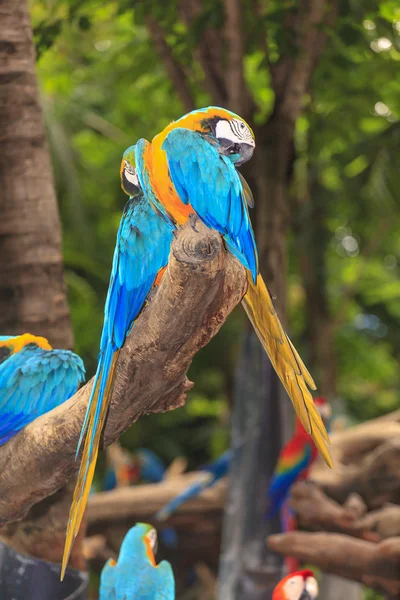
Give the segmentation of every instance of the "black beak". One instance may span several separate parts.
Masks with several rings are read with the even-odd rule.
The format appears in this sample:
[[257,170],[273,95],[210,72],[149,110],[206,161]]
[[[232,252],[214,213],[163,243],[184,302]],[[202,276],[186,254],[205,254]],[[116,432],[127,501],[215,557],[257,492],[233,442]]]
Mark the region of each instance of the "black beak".
[[235,166],[239,166],[243,164],[249,160],[252,156],[254,151],[254,146],[246,143],[234,143],[230,140],[222,138],[218,139],[219,145],[219,150],[220,154],[230,157],[235,157],[233,161]]
[[310,595],[307,591],[308,590],[303,590],[303,591],[299,599],[300,600],[312,600],[311,596]]
[[242,144],[238,144],[239,148],[240,159],[236,161],[235,162],[235,166],[239,166],[245,163],[252,158],[252,156],[254,152],[254,146],[251,145],[246,143],[240,143]]

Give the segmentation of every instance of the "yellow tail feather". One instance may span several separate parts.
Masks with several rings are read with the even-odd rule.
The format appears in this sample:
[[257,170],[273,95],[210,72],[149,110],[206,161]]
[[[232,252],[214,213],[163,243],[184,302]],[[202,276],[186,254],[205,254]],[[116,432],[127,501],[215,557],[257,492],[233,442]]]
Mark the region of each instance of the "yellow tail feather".
[[[119,352],[118,350],[114,355],[112,361],[107,384],[105,390],[99,419],[96,430],[93,437],[95,422],[94,418],[98,399],[98,394],[101,378],[99,378],[96,391],[90,409],[86,436],[76,485],[70,510],[63,556],[62,563],[60,580],[63,580],[70,555],[73,543],[78,533],[82,520],[93,480],[99,449],[101,435],[108,411],[111,395],[112,386],[114,378],[115,369]],[[90,451],[91,443],[92,439],[92,450]]]
[[258,275],[256,284],[252,281],[251,272],[247,272],[248,288],[242,302],[244,308],[262,345],[270,359],[273,366],[288,394],[299,418],[305,429],[311,436],[327,464],[332,467],[332,462],[328,448],[329,438],[321,417],[315,405],[307,385],[312,389],[316,389],[315,384],[312,378],[294,347],[284,331],[273,305],[271,297],[261,275]]

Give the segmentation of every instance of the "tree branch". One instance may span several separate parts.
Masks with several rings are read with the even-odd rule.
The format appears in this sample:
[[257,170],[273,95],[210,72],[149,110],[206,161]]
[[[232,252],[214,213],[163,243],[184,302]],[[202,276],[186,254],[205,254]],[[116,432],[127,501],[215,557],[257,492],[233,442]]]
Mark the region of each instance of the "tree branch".
[[372,422],[353,427],[342,433],[332,435],[334,469],[329,472],[323,467],[319,461],[312,467],[311,477],[322,487],[326,494],[340,503],[344,502],[351,492],[355,492],[361,496],[369,508],[378,508],[387,502],[400,503],[400,445],[399,441],[400,427],[398,423],[387,422],[383,428],[380,422]]
[[357,497],[357,507],[354,509],[355,495],[351,495],[343,506],[326,496],[317,486],[304,482],[299,482],[292,487],[290,503],[295,512],[299,524],[308,529],[345,533],[364,540],[375,542],[396,535],[400,535],[400,506],[394,505],[388,505],[378,510],[365,514],[366,506],[358,495]]
[[279,116],[290,123],[294,123],[300,113],[304,95],[308,90],[311,77],[317,61],[323,50],[327,37],[326,33],[320,30],[320,25],[333,26],[337,11],[337,0],[308,0],[302,2],[297,15],[289,14],[287,20],[287,28],[291,33],[294,39],[294,44],[298,54],[294,59],[284,55],[271,70],[271,74],[276,94],[282,101],[277,103],[276,108]]
[[228,50],[227,57],[227,67],[225,79],[228,96],[228,103],[230,108],[241,115],[247,115],[251,114],[253,101],[249,91],[245,82],[243,61],[245,53],[245,49],[243,31],[243,15],[242,4],[240,0],[224,0],[225,12],[225,36]]
[[173,55],[170,47],[167,42],[164,30],[158,22],[150,16],[146,16],[146,21],[147,27],[156,49],[176,90],[180,97],[186,111],[189,112],[195,108],[195,102],[191,91],[188,85],[186,76],[181,66]]
[[[194,231],[189,223],[181,229],[173,243],[168,269],[157,292],[137,320],[119,356],[110,411],[104,434],[104,445],[108,446],[143,414],[170,410],[182,405],[192,384],[185,377],[194,355],[215,335],[231,311],[240,301],[246,289],[245,271],[238,261],[225,251],[221,237],[198,222]],[[68,401],[56,409],[34,421],[0,449],[0,524],[22,518],[32,505],[56,491],[77,471],[79,463],[74,456],[93,380],[91,380]]]
[[270,536],[267,541],[269,547],[274,551],[285,555],[289,555],[327,571],[368,585],[386,593],[395,594],[400,592],[400,537],[394,537],[377,544],[357,539],[342,534],[294,532],[290,533]]
[[[97,527],[105,523],[109,524],[122,519],[131,519],[155,522],[154,517],[155,513],[167,503],[179,494],[202,474],[198,472],[192,472],[178,477],[172,477],[157,484],[146,484],[138,486],[120,488],[107,492],[100,492],[95,494],[89,499],[87,513],[88,527]],[[206,512],[218,512],[222,514],[226,490],[226,479],[195,497],[182,504],[167,522],[169,526],[180,520],[182,516],[194,515],[198,518]]]
[[[224,106],[227,101],[227,92],[224,84],[223,57],[221,38],[220,32],[209,26],[205,28],[194,52],[195,57],[199,62],[203,70],[205,81],[205,87],[207,91],[216,105]],[[196,19],[200,16],[203,9],[201,0],[182,0],[179,7],[182,19],[188,28],[192,27]]]

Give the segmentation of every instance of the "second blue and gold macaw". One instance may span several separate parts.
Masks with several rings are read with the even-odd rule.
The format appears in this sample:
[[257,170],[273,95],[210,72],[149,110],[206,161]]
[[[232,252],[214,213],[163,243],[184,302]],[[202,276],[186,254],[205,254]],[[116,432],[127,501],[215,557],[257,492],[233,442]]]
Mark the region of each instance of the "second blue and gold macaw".
[[75,393],[85,376],[85,371],[83,363],[79,356],[70,351],[62,349],[53,349],[45,338],[26,333],[18,336],[0,336],[0,446],[6,442],[27,425],[37,418],[63,403]]
[[70,511],[61,574],[63,579],[71,548],[80,526],[92,483],[97,459],[101,434],[109,407],[115,368],[119,352],[134,322],[145,303],[147,295],[160,277],[167,264],[173,233],[173,227],[170,221],[157,214],[151,207],[148,195],[142,191],[141,176],[144,150],[149,143],[141,139],[135,146],[129,148],[124,154],[121,170],[121,181],[123,190],[130,196],[125,208],[118,231],[110,281],[104,312],[104,320],[98,365],[78,447],[78,451],[84,436],[85,440],[80,468]]

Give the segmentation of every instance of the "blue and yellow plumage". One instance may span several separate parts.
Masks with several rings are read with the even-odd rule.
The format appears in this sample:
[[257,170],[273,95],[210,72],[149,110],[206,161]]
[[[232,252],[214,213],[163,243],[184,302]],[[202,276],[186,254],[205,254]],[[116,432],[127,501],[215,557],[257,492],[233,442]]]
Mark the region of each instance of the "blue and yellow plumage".
[[325,461],[332,466],[328,448],[329,439],[308,388],[316,389],[312,378],[283,329],[273,305],[269,292],[258,270],[257,250],[247,208],[253,204],[252,194],[247,184],[235,168],[251,158],[255,145],[254,134],[242,118],[227,110],[216,107],[208,107],[187,114],[169,125],[153,139],[144,156],[145,168],[149,174],[149,183],[158,202],[158,206],[176,225],[182,225],[195,213],[204,223],[222,234],[227,247],[246,268],[248,288],[241,302],[259,338],[286,390],[305,429],[313,438]]
[[83,363],[79,356],[70,351],[61,349],[53,349],[45,338],[28,334],[17,336],[0,336],[0,445],[6,442],[24,427],[38,417],[46,413],[64,402],[74,394],[84,379],[85,371]]
[[157,535],[155,529],[150,524],[138,523],[128,531],[122,543],[117,563],[111,558],[102,570],[100,586],[100,600],[175,600],[175,585],[173,572],[171,566],[166,560],[157,564],[154,556],[157,543]]
[[148,294],[167,264],[172,238],[173,227],[169,220],[158,215],[152,207],[148,196],[143,192],[139,181],[143,165],[143,154],[148,144],[145,140],[140,140],[136,145],[131,147],[124,153],[121,169],[121,181],[124,191],[130,195],[123,214],[118,231],[110,281],[104,312],[104,320],[98,365],[77,451],[85,438],[84,446],[78,478],[70,511],[61,575],[61,580],[63,578],[74,538],[79,530],[93,478],[99,447],[101,433],[105,422],[109,406],[115,369],[119,352],[134,322],[144,305]]

